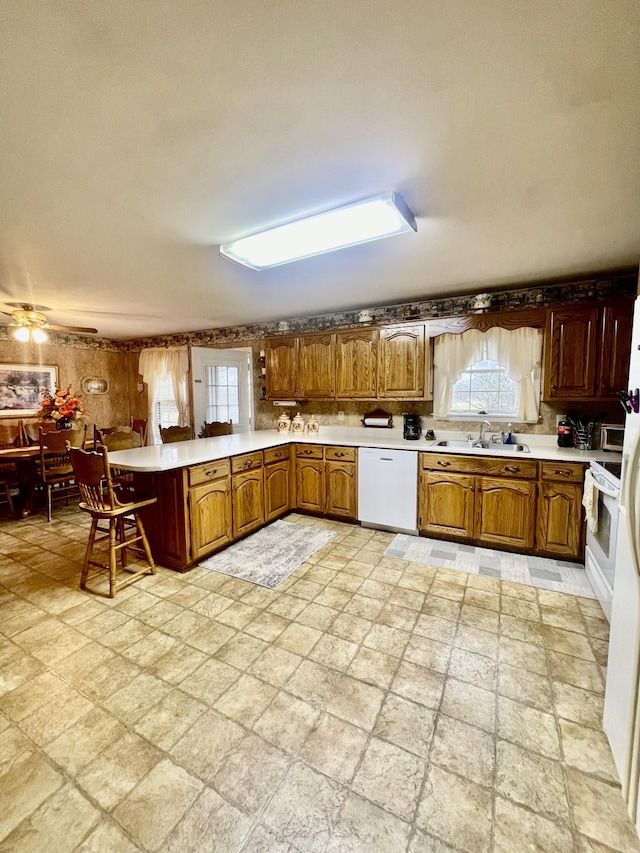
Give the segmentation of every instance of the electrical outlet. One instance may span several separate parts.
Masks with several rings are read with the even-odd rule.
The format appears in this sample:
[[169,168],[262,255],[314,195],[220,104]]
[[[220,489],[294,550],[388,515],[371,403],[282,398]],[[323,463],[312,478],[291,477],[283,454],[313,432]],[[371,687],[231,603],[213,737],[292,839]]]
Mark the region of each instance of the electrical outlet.
[[340,423],[344,423],[345,419],[345,415],[344,411],[338,411],[337,416],[337,421]]

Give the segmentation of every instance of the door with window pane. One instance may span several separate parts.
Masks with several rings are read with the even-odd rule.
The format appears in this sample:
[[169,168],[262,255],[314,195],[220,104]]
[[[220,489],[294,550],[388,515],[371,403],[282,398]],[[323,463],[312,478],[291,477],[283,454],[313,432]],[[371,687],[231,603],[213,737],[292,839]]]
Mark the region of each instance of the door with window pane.
[[250,431],[251,426],[250,379],[250,353],[236,350],[219,350],[203,348],[193,348],[192,354],[194,405],[196,433],[201,431],[204,423],[221,422],[232,422],[234,433]]

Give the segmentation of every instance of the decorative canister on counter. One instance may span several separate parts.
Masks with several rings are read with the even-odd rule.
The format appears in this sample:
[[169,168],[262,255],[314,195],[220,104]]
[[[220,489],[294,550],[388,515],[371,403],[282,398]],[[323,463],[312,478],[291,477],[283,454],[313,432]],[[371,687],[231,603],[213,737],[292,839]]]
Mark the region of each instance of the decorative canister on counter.
[[298,433],[303,433],[305,425],[304,419],[300,413],[295,415],[292,421],[292,431]]
[[312,435],[316,435],[319,430],[319,425],[314,415],[311,415],[306,425],[306,430],[307,434]]
[[288,432],[291,428],[291,420],[289,416],[285,411],[279,416],[277,424],[278,432]]

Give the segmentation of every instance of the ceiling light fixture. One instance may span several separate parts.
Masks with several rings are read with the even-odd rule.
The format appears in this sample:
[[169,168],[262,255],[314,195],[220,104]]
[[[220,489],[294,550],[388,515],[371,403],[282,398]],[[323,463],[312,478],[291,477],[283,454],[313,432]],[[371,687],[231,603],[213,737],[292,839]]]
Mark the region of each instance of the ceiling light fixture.
[[33,310],[20,309],[13,312],[12,316],[14,321],[11,325],[11,336],[16,340],[23,343],[31,342],[38,344],[46,343],[49,339],[46,329],[48,325],[46,316],[40,312]]
[[220,246],[220,255],[254,270],[260,270],[412,230],[418,231],[415,217],[400,195],[392,191],[378,196],[369,198],[272,228]]

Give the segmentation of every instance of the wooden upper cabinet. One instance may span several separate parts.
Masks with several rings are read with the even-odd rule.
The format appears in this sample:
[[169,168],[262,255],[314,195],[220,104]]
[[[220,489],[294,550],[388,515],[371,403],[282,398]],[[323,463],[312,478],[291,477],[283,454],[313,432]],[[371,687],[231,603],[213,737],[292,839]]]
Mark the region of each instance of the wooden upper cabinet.
[[602,329],[602,344],[600,356],[600,370],[599,391],[601,397],[615,397],[616,392],[625,389],[628,383],[629,364],[631,347],[633,306],[629,303],[624,303],[604,307]]
[[425,398],[425,328],[424,324],[383,327],[379,332],[378,359],[378,397],[383,398],[396,398],[400,399]]
[[299,339],[295,337],[285,337],[266,341],[266,375],[267,397],[271,399],[292,399],[296,397],[298,387]]
[[597,388],[597,373],[598,339],[600,335],[599,311],[597,306],[576,306],[548,311],[547,329],[545,339],[545,382],[544,399],[567,400],[595,396]]
[[299,340],[299,366],[297,395],[305,399],[319,398],[323,399],[335,397],[336,346],[334,334],[302,336]]
[[336,398],[375,398],[377,389],[377,330],[369,328],[349,330],[336,333]]

